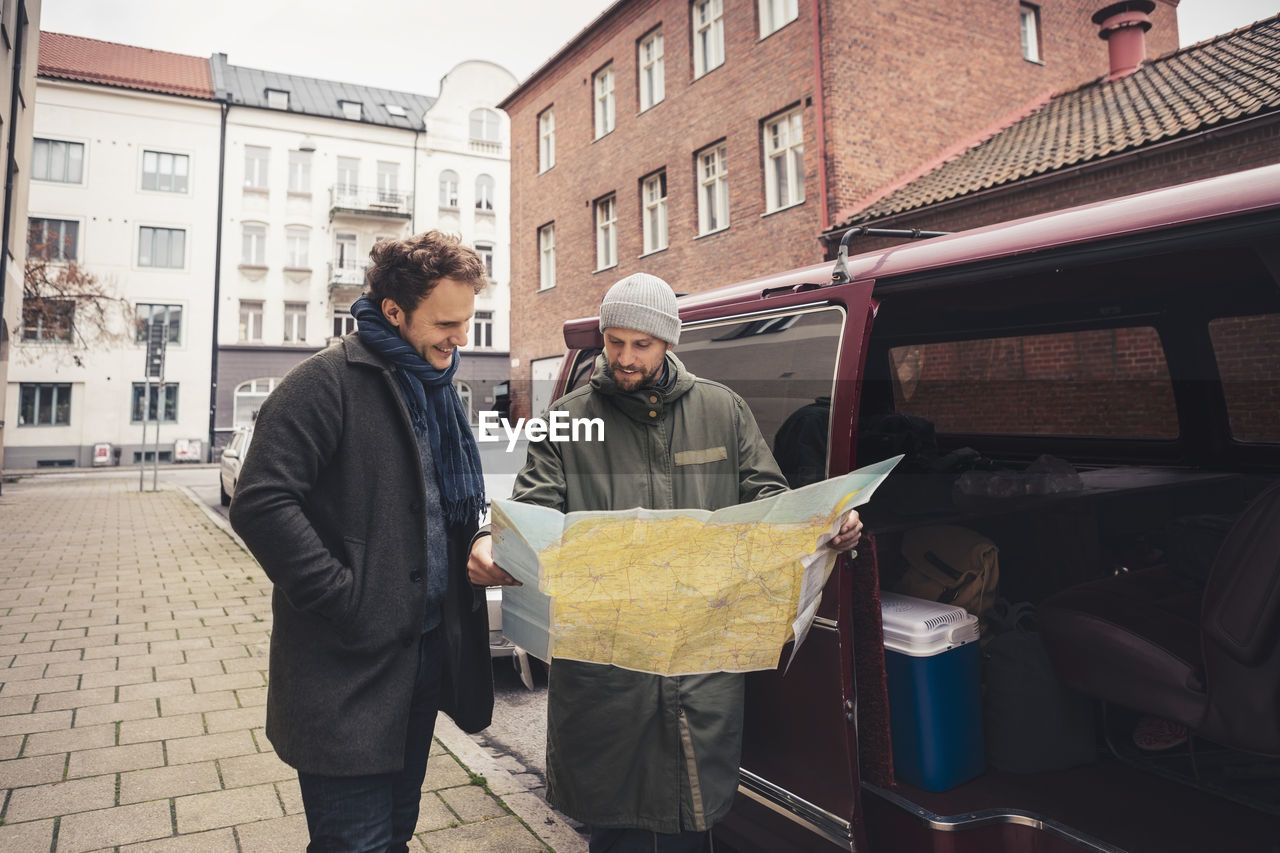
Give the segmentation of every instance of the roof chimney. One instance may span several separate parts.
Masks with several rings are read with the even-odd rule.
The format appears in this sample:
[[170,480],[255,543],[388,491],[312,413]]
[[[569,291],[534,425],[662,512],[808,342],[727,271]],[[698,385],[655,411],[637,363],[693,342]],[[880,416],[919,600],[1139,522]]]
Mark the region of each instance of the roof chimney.
[[1123,0],[1107,6],[1092,16],[1092,21],[1101,27],[1099,37],[1108,42],[1110,70],[1107,80],[1113,80],[1126,76],[1136,70],[1146,58],[1145,33],[1153,25],[1148,15],[1155,7],[1153,0]]

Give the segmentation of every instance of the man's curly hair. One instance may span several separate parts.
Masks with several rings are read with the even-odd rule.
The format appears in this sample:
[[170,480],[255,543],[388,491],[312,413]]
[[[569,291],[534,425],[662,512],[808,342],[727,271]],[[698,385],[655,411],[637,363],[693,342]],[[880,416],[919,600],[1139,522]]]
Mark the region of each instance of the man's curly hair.
[[366,289],[373,302],[380,307],[383,299],[391,298],[407,313],[412,313],[419,303],[428,296],[442,278],[451,278],[471,285],[478,295],[487,282],[484,264],[474,250],[462,244],[458,236],[432,230],[403,240],[385,239],[376,243],[370,253],[371,262],[366,275]]

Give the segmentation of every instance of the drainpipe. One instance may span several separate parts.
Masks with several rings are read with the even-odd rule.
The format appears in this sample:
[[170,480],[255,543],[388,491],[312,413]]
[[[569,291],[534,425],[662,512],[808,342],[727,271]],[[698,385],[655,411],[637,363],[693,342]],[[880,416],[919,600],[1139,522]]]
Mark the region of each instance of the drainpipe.
[[[17,127],[22,100],[21,95],[25,39],[28,22],[25,3],[19,3],[16,13],[16,29],[12,75],[10,114],[8,118],[7,156],[4,194],[3,229],[0,239],[0,319],[3,313],[6,295],[7,273],[12,223],[15,168],[15,148],[17,140]],[[15,332],[21,335],[20,324],[18,329],[10,329],[10,347],[12,348]],[[3,428],[4,411],[0,408],[0,431]],[[3,464],[3,446],[0,446],[0,472]],[[1,485],[4,477],[0,477]]]
[[420,131],[415,128],[413,132],[414,136],[413,143],[413,193],[412,202],[410,210],[411,216],[411,224],[410,235],[417,234],[416,221],[416,211],[418,203],[418,142]]
[[221,104],[217,215],[215,246],[215,260],[213,294],[210,393],[208,439],[208,461],[214,461],[213,452],[215,438],[218,382],[220,289],[223,229],[223,213],[227,119],[229,108],[228,95],[224,94]]
[[816,115],[815,130],[819,164],[818,173],[818,197],[820,216],[820,233],[825,233],[830,225],[828,202],[828,166],[826,160],[826,142],[822,43],[821,0],[811,0],[811,13],[813,28],[813,53],[815,88],[814,102]]

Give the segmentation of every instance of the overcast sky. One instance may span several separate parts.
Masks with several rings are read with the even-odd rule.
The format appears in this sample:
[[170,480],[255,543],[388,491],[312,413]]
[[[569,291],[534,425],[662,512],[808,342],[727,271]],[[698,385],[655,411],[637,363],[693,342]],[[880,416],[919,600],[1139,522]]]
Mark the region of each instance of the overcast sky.
[[[615,0],[383,0],[370,6],[378,11],[362,11],[350,0],[42,0],[42,29],[204,57],[222,51],[233,64],[431,95],[438,94],[440,77],[465,59],[486,59],[502,65],[522,81],[611,5]],[[1179,10],[1181,44],[1187,45],[1280,12],[1280,0],[1182,0]]]

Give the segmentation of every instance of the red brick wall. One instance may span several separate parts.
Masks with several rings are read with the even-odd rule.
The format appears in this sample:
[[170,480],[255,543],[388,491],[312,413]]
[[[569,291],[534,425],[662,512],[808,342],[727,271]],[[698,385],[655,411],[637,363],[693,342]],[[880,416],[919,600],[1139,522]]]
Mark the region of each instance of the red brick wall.
[[[822,260],[818,151],[811,0],[799,0],[799,18],[761,41],[755,0],[724,0],[725,64],[693,81],[689,0],[637,0],[620,8],[513,95],[504,106],[512,118],[512,346],[515,413],[527,414],[521,393],[531,360],[562,353],[564,320],[594,313],[605,290],[620,277],[642,270],[667,278],[678,292],[693,292]],[[1081,83],[1106,72],[1106,49],[1089,17],[1102,0],[1045,0],[1041,4],[1044,65],[1022,60],[1015,0],[966,0],[959,2],[820,0],[831,213],[919,164],[958,139],[980,130],[1042,91]],[[801,205],[765,215],[761,121],[795,105],[804,108],[806,199]],[[727,146],[731,226],[726,231],[698,237],[694,152],[721,139]],[[669,249],[642,258],[639,180],[659,169],[667,169]],[[638,114],[637,41],[659,23],[664,27],[666,100]],[[606,270],[595,270],[594,199],[616,192],[619,264]],[[592,74],[612,60],[615,77],[616,129],[593,142]],[[537,228],[556,222],[557,287],[539,293]],[[556,120],[556,166],[539,176],[537,115],[553,106]],[[1177,43],[1173,7],[1160,0],[1150,43],[1154,52]]]

